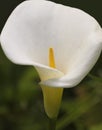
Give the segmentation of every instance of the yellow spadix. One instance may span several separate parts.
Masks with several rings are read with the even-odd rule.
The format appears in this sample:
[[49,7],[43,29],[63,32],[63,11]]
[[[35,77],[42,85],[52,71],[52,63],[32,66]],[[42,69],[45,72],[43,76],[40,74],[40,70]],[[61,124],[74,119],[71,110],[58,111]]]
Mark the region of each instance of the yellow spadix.
[[[58,114],[59,110],[62,97],[63,92],[63,88],[58,88],[43,86],[42,88],[44,100],[44,105],[46,113],[47,113],[48,117],[52,118],[56,118]],[[55,65],[54,53],[53,48],[49,48],[49,66],[53,68],[57,67]]]

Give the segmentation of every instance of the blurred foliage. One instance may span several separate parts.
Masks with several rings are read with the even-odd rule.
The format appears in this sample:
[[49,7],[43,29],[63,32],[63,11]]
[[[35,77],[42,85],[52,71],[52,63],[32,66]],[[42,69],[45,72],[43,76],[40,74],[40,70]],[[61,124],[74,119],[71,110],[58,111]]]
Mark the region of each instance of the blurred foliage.
[[[45,114],[43,106],[43,99],[41,90],[39,84],[38,84],[40,80],[38,75],[34,67],[24,66],[15,65],[8,60],[5,56],[1,48],[0,49],[0,130],[46,130],[48,123],[48,119],[46,115]],[[68,89],[65,89],[61,106],[60,112],[57,123],[57,130],[68,130],[66,129],[75,130],[102,130],[102,55],[101,55],[99,60],[90,73],[77,87]],[[100,7],[100,3],[95,2],[90,0],[86,1],[76,0],[77,1],[71,0],[72,1],[66,0],[52,0],[66,5],[69,5],[77,7],[82,9],[94,16],[100,23],[102,26],[102,18],[99,11]],[[17,4],[21,2],[22,1],[12,0],[8,0],[5,2],[9,3],[9,5],[7,4],[5,8],[1,8],[1,11],[2,9],[4,15],[0,15],[2,19],[0,25],[0,29],[2,29],[3,25],[10,13]],[[4,1],[1,5],[5,5]],[[91,2],[91,7],[90,5],[88,2]]]

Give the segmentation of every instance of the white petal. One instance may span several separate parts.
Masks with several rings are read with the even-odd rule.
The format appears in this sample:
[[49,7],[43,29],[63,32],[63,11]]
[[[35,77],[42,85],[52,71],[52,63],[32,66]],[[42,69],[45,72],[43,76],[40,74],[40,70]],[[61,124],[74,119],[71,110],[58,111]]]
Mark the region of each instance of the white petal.
[[[98,58],[102,48],[100,37],[102,37],[101,33],[98,31],[102,32],[102,30],[96,20],[84,12],[78,9],[68,7],[48,1],[40,0],[32,0],[30,1],[26,1],[19,5],[13,12],[9,18],[1,34],[1,39],[0,37],[2,47],[9,59],[11,59],[14,63],[32,65],[45,69],[49,70],[48,63],[48,51],[50,47],[54,47],[56,65],[58,70],[63,72],[66,75],[62,79],[52,80],[45,81],[47,85],[54,86],[62,86],[69,87],[74,86],[82,80],[92,67],[95,63]],[[39,70],[39,74],[43,72],[43,70]],[[51,76],[53,78],[57,77],[58,73],[55,77]],[[93,39],[93,35],[95,36]],[[55,71],[54,69],[51,70]]]

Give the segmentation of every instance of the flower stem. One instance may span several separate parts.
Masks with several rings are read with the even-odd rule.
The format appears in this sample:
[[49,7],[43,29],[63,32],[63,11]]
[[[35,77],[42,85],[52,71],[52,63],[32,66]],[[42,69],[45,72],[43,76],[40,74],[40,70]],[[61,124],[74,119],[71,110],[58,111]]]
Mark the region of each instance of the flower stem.
[[56,130],[56,124],[57,118],[52,118],[54,119],[49,118],[49,123],[48,130]]

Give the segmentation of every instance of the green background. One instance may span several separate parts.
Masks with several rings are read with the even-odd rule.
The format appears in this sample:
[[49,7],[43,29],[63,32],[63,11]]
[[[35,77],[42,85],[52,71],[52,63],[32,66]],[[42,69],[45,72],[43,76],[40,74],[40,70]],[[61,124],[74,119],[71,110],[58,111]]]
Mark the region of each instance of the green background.
[[[48,119],[44,111],[43,104],[43,99],[41,90],[39,85],[38,84],[40,80],[38,75],[34,68],[30,66],[24,66],[16,65],[12,63],[7,59],[2,50],[0,46],[0,130],[46,130],[46,129],[48,125]],[[102,55],[101,55],[97,63],[92,70],[80,84],[76,87],[68,89],[65,89],[61,106],[60,112],[57,123],[57,130],[102,130]],[[97,19],[97,20],[100,24],[102,27],[102,4],[101,0],[65,0],[52,0],[55,1],[55,2],[70,6],[79,8],[85,11]],[[22,2],[22,0],[0,0],[0,33],[8,17],[12,11],[18,4]]]

